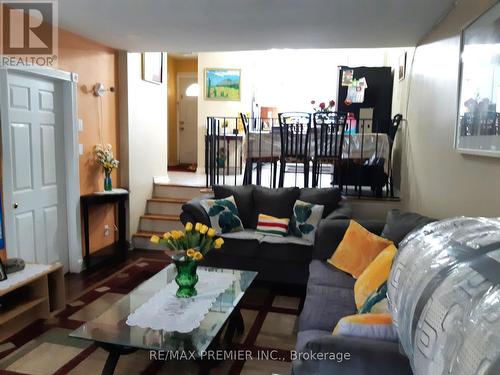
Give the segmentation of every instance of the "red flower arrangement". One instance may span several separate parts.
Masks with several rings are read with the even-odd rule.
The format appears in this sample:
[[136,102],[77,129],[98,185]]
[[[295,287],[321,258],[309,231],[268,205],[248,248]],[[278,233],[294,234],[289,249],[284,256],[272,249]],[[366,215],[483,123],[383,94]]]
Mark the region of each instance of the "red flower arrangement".
[[[336,103],[334,100],[330,100],[328,103],[328,105],[324,102],[319,103],[319,104],[318,108],[314,107],[313,108],[314,112],[328,112],[333,111]],[[314,106],[316,102],[314,101],[316,100],[312,100],[311,103]]]

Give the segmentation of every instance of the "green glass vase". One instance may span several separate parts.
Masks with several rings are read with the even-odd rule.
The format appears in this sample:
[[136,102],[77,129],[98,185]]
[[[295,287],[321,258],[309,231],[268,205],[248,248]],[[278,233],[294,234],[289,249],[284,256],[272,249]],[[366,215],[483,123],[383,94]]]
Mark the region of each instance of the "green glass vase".
[[104,190],[107,191],[111,191],[112,189],[112,182],[111,173],[105,173],[104,184]]
[[179,288],[176,293],[177,298],[188,298],[196,296],[197,292],[195,286],[197,284],[198,280],[197,270],[198,262],[194,260],[190,259],[186,257],[182,257],[181,259],[173,259],[177,269],[177,275],[175,280]]

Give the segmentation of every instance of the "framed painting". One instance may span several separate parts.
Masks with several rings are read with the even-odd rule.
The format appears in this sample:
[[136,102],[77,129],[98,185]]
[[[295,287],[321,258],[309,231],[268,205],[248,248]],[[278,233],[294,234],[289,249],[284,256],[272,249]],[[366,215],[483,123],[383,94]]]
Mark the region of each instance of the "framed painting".
[[205,68],[205,99],[210,100],[233,101],[240,101],[241,97],[241,69],[236,69]]
[[399,56],[399,64],[398,75],[399,81],[401,81],[405,79],[406,75],[406,65],[407,53],[405,52]]
[[500,21],[500,4],[497,3],[463,30],[461,40],[460,67],[458,102],[458,111],[455,132],[455,149],[461,153],[487,156],[500,157]]
[[163,81],[163,53],[159,52],[146,52],[142,54],[142,80],[157,84],[161,84]]

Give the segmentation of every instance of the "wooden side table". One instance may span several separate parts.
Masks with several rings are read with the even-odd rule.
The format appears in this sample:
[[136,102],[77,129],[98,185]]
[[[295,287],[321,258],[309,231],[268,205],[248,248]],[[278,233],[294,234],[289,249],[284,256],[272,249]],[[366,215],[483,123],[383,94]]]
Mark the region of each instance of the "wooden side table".
[[89,217],[89,207],[93,205],[99,205],[112,203],[117,205],[118,215],[118,240],[110,246],[114,249],[113,254],[117,252],[125,257],[128,250],[128,243],[126,239],[126,203],[129,198],[129,192],[124,189],[113,189],[112,191],[106,192],[99,192],[81,196],[81,211],[83,216],[84,238],[84,260],[86,268],[90,268],[91,264],[90,248]]

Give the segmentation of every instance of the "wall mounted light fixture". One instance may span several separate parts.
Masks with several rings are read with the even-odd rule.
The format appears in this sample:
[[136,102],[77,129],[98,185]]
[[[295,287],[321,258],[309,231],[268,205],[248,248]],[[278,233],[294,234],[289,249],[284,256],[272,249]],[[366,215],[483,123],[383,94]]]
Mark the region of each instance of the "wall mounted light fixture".
[[98,97],[102,97],[107,92],[105,91],[113,92],[115,91],[114,87],[110,87],[109,89],[106,89],[103,83],[102,83],[99,82],[95,84],[93,88],[93,94]]

